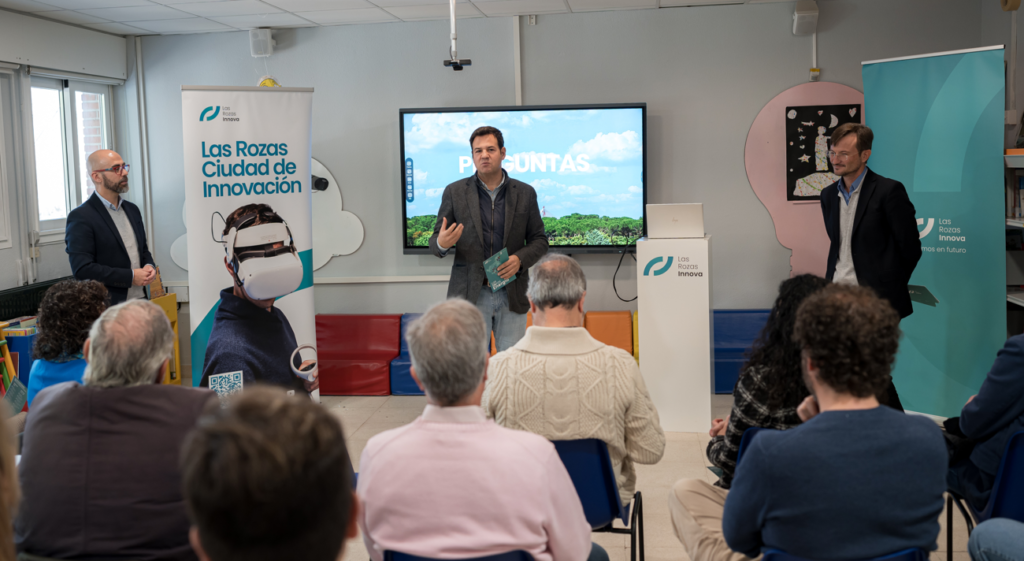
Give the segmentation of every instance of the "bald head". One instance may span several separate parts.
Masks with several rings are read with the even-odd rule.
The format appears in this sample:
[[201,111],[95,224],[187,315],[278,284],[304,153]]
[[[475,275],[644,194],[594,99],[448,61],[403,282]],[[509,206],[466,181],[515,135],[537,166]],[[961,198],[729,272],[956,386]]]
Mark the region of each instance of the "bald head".
[[[120,194],[128,191],[127,170],[120,169],[126,164],[119,154],[111,150],[97,150],[88,156],[87,164],[90,171],[90,178],[102,196],[109,199],[114,198],[114,194]],[[105,171],[118,166],[119,171]]]
[[136,299],[107,309],[93,324],[84,350],[88,364],[83,378],[85,385],[99,387],[117,387],[134,386],[154,383],[173,350],[174,335],[168,319],[160,307],[146,300]]

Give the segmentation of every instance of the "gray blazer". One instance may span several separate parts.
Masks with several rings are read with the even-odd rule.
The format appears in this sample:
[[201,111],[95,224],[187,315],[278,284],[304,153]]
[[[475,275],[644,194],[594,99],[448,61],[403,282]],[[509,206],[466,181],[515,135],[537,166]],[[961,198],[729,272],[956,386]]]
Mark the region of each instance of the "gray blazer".
[[[475,304],[479,292],[486,279],[483,262],[486,257],[480,210],[479,196],[475,175],[449,184],[443,194],[434,231],[428,244],[432,252],[439,257],[444,257],[436,243],[442,222],[445,217],[449,226],[454,223],[463,224],[465,229],[455,246],[454,261],[447,294],[448,298],[461,297]],[[530,268],[548,251],[548,245],[535,191],[530,185],[509,177],[506,184],[505,205],[504,244],[509,254],[518,256],[521,262],[521,269],[516,274],[516,279],[506,286],[510,311],[523,314],[529,311],[529,303],[526,296]]]

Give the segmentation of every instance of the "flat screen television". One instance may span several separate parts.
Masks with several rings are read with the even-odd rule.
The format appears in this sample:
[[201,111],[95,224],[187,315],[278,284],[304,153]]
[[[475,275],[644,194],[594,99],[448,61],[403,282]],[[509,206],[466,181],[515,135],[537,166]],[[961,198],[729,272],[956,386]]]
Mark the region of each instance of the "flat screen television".
[[507,154],[502,164],[509,176],[534,187],[551,250],[566,253],[619,253],[646,234],[646,103],[625,104],[408,109],[400,109],[402,217],[404,254],[430,253],[428,245],[446,185],[475,174],[469,137],[477,127],[488,125],[501,129]]

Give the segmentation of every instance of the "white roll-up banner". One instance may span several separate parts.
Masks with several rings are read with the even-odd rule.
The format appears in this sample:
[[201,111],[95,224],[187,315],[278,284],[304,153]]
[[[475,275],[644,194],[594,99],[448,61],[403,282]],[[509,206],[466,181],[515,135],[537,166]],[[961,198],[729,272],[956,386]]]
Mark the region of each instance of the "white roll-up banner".
[[312,88],[182,86],[182,99],[192,367],[193,385],[211,386],[222,395],[256,383],[270,383],[304,394],[303,379],[295,374],[308,354],[295,352],[301,345],[316,345],[312,280],[311,136]]

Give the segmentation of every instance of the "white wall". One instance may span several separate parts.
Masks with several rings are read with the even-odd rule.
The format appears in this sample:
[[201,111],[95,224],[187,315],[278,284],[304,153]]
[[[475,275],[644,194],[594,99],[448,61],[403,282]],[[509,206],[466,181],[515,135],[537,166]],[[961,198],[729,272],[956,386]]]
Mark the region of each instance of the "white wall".
[[[791,34],[792,3],[538,16],[537,26],[521,26],[524,104],[598,103],[644,101],[649,104],[648,157],[649,202],[704,202],[707,231],[713,235],[713,304],[715,308],[767,308],[772,304],[778,283],[789,275],[789,252],[776,241],[770,216],[749,188],[742,157],[747,130],[760,108],[779,92],[807,80],[812,39]],[[473,59],[475,65],[458,75],[440,66],[447,53],[447,22],[399,23],[290,30],[278,33],[279,48],[266,66],[284,85],[315,87],[313,153],[340,181],[346,209],[356,213],[368,229],[363,247],[352,256],[335,258],[316,276],[429,275],[448,273],[449,261],[401,254],[400,187],[397,110],[401,107],[498,105],[514,103],[511,18],[459,21],[459,55]],[[250,58],[245,33],[145,37],[143,43],[155,214],[156,257],[167,280],[185,280],[188,274],[174,265],[168,253],[171,242],[184,233],[180,86],[184,84],[254,85],[265,72],[264,61]],[[989,45],[1002,28],[1000,17],[986,3],[955,0],[821,0],[819,59],[823,79],[861,88],[860,61]],[[316,286],[317,312],[418,312],[445,295],[445,283]],[[610,283],[618,255],[578,256],[589,277],[588,309],[636,309],[615,299]],[[636,267],[627,256],[619,276],[620,294],[634,296]]]
[[126,77],[125,62],[125,42],[122,38],[101,32],[21,14],[0,10],[0,60],[18,64],[23,64],[58,70],[122,79]]

